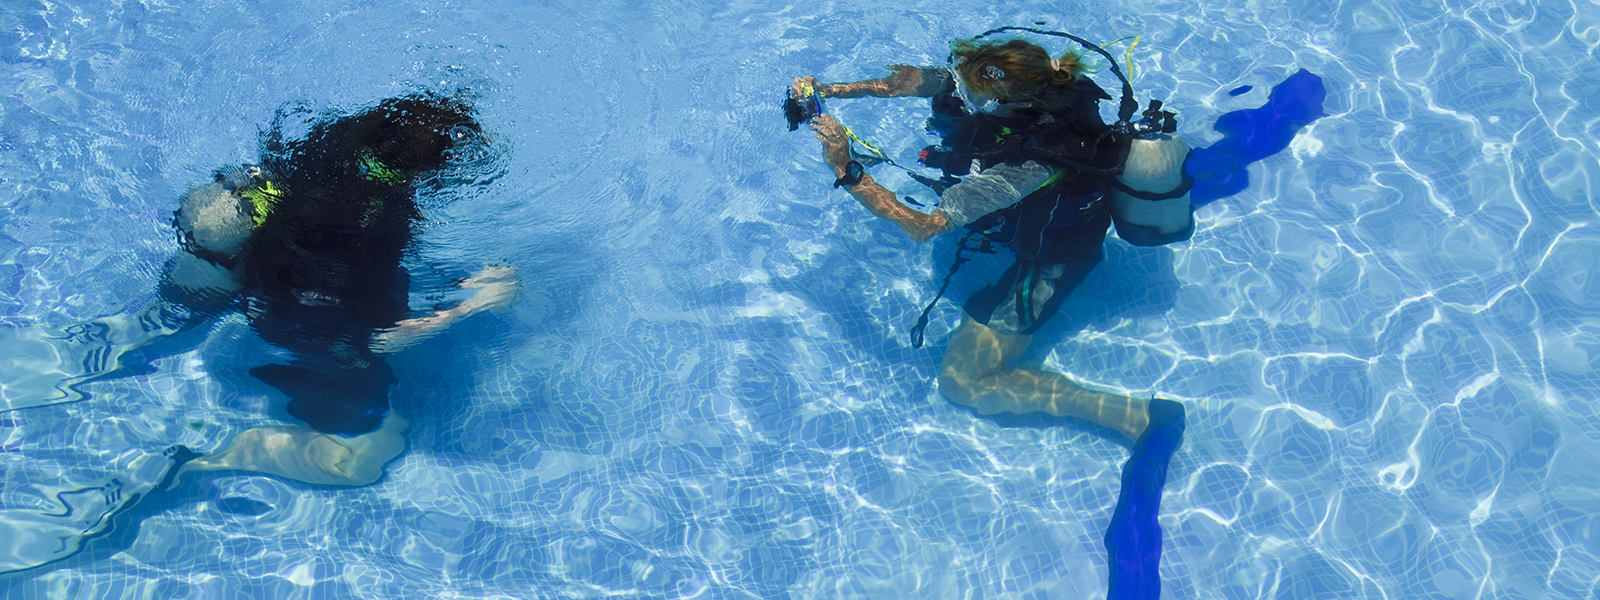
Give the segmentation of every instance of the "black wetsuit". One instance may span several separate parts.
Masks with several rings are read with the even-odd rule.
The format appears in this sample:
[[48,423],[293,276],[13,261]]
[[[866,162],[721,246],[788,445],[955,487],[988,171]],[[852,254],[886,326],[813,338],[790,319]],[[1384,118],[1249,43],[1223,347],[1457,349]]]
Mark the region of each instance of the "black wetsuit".
[[386,361],[369,347],[375,332],[392,328],[407,315],[408,275],[400,264],[404,249],[411,240],[416,211],[409,186],[394,186],[349,176],[345,181],[320,182],[290,179],[285,183],[292,192],[274,206],[271,217],[250,237],[242,270],[244,309],[251,325],[265,341],[295,354],[289,365],[272,364],[253,368],[249,373],[290,396],[289,413],[325,433],[362,433],[377,428],[388,405],[388,388],[395,379]]
[[[201,193],[190,215],[181,210],[176,220],[190,258],[179,257],[173,264],[189,263],[188,271],[222,271],[229,275],[184,281],[170,265],[154,307],[141,317],[148,331],[192,329],[238,304],[263,340],[292,353],[288,363],[253,367],[249,373],[289,396],[288,412],[322,433],[353,435],[377,430],[389,405],[389,386],[396,382],[391,367],[372,347],[375,337],[408,317],[409,278],[401,263],[419,217],[413,185],[446,164],[456,146],[477,141],[479,129],[465,104],[428,95],[388,99],[361,114],[315,122],[303,140],[283,140],[278,124],[266,135],[261,167],[221,169],[214,183],[186,195],[185,204]],[[96,379],[145,371],[164,348],[158,343],[146,343],[120,357],[121,367]],[[209,228],[205,237],[227,248],[208,248],[196,240],[198,227]],[[246,229],[241,248],[237,232]],[[202,260],[215,267],[194,267]]]
[[[1020,329],[1015,333],[1032,334],[1055,313],[1061,302],[1103,258],[1102,246],[1111,221],[1108,205],[1109,176],[1103,173],[1118,161],[1118,141],[1098,113],[1098,101],[1110,97],[1093,82],[1084,77],[1071,84],[1049,89],[1051,109],[1024,108],[1004,117],[970,113],[956,94],[953,79],[933,100],[934,113],[929,127],[943,135],[942,144],[924,152],[924,163],[942,168],[946,176],[966,176],[974,159],[982,168],[1033,161],[1058,169],[1057,177],[1012,206],[989,213],[966,226],[1017,253],[1017,260],[996,282],[970,296],[964,307],[971,317],[987,326],[1008,298],[1016,297]],[[1027,301],[1024,283],[1042,275],[1054,279],[1054,293],[1038,307]]]

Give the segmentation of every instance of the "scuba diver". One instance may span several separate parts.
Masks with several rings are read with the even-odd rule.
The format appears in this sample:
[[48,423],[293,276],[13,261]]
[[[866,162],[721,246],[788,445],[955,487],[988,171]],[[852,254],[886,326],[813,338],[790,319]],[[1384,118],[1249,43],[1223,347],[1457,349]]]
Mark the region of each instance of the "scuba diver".
[[153,372],[152,360],[183,350],[219,316],[238,309],[261,339],[288,355],[284,363],[254,366],[248,373],[287,395],[287,413],[305,424],[252,428],[233,437],[220,452],[202,456],[181,445],[138,460],[125,472],[97,486],[57,495],[76,498],[59,514],[30,509],[0,509],[0,524],[16,543],[0,556],[0,576],[38,569],[79,554],[93,538],[123,544],[142,518],[182,500],[173,483],[186,471],[249,470],[316,485],[361,486],[380,480],[386,464],[405,450],[409,420],[390,407],[389,389],[397,380],[385,358],[470,315],[511,305],[521,290],[512,268],[488,265],[461,283],[472,295],[450,308],[413,313],[408,304],[409,278],[401,263],[422,216],[416,200],[418,189],[443,186],[438,177],[488,155],[483,133],[468,104],[448,97],[420,94],[387,99],[357,114],[312,120],[303,139],[285,139],[282,112],[264,135],[260,164],[219,169],[208,184],[187,191],[173,220],[184,251],[168,263],[153,300],[140,310],[73,326],[48,352],[67,355],[65,368],[78,371],[63,382],[34,386],[31,407],[85,399],[84,384]]
[[416,191],[484,141],[469,104],[429,94],[386,99],[360,114],[315,121],[303,140],[283,139],[282,112],[264,139],[261,164],[222,168],[208,184],[185,193],[174,220],[184,251],[167,265],[154,300],[138,313],[109,317],[72,328],[69,339],[85,373],[63,387],[74,390],[89,382],[149,373],[151,360],[170,353],[174,335],[206,325],[227,311],[239,309],[264,341],[289,353],[288,363],[259,365],[248,372],[288,396],[287,413],[306,424],[259,428],[239,433],[225,450],[205,457],[184,450],[172,454],[183,470],[250,470],[313,484],[365,486],[381,477],[384,465],[404,450],[408,420],[389,408],[389,387],[397,381],[386,357],[472,314],[509,305],[520,292],[513,269],[488,265],[460,285],[475,292],[455,307],[408,319],[408,275],[400,263],[422,216],[415,201]]
[[282,111],[264,137],[260,164],[219,169],[208,184],[187,191],[173,220],[184,250],[167,264],[153,299],[141,310],[76,325],[44,351],[66,357],[67,381],[29,387],[31,407],[85,399],[84,384],[153,372],[152,360],[186,349],[219,316],[237,309],[265,342],[283,351],[286,364],[255,365],[248,373],[287,395],[287,413],[305,424],[252,428],[233,437],[220,452],[203,456],[181,445],[139,459],[123,473],[94,487],[58,494],[63,511],[49,514],[33,508],[0,510],[0,524],[15,544],[0,556],[0,576],[39,569],[80,554],[94,538],[125,545],[143,518],[183,500],[173,484],[184,472],[214,470],[249,470],[316,485],[359,486],[380,480],[386,464],[405,450],[409,420],[390,407],[389,389],[397,380],[385,357],[437,333],[459,319],[512,304],[521,289],[512,268],[488,265],[460,284],[473,293],[455,306],[414,316],[408,305],[409,276],[401,263],[422,215],[415,198],[419,189],[441,186],[438,177],[486,155],[482,132],[468,103],[432,94],[389,98],[356,115],[327,117],[309,122],[304,139],[285,139]]
[[[1153,101],[1137,122],[1132,119],[1137,106],[1125,78],[1120,122],[1108,126],[1099,115],[1098,102],[1111,97],[1085,75],[1081,54],[1050,55],[1043,47],[1025,40],[991,41],[981,39],[1005,28],[953,43],[949,67],[890,66],[887,78],[823,85],[810,76],[794,79],[785,108],[792,129],[809,120],[836,182],[873,214],[892,221],[917,242],[964,228],[963,252],[969,240],[1002,245],[1017,253],[1015,262],[994,283],[969,297],[940,368],[939,389],[946,397],[981,414],[1038,412],[1084,419],[1119,432],[1132,442],[1131,456],[1124,467],[1118,504],[1106,535],[1111,599],[1158,597],[1161,533],[1156,518],[1169,460],[1181,442],[1185,424],[1184,405],[1171,400],[1135,398],[1086,388],[1061,373],[1009,366],[1026,349],[1038,329],[1103,258],[1102,246],[1108,229],[1115,222],[1120,237],[1137,245],[1158,245],[1187,240],[1194,229],[1188,191],[1193,182],[1182,168],[1190,148],[1175,132],[1173,116]],[[822,110],[821,99],[868,97],[931,97],[933,112],[927,126],[943,140],[919,153],[922,164],[942,170],[939,180],[907,171],[940,195],[931,214],[912,209],[866,174],[862,162],[891,162],[880,152],[874,157],[852,151],[852,138],[877,152]],[[927,311],[913,334],[919,346]]]

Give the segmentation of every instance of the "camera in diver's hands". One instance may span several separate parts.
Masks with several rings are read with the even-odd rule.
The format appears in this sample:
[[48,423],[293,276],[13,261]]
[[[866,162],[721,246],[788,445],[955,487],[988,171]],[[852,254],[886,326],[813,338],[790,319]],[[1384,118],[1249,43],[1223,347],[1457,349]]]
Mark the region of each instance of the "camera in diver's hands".
[[788,131],[795,131],[801,123],[806,123],[824,112],[821,101],[821,96],[810,78],[796,79],[796,84],[790,87],[783,109],[788,123]]

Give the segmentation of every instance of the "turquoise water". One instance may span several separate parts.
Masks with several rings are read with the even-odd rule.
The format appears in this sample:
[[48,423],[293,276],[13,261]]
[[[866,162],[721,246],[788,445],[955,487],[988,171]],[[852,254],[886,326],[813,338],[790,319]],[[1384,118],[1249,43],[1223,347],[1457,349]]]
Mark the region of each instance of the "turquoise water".
[[[473,96],[497,156],[494,170],[424,198],[429,220],[409,261],[419,303],[486,262],[506,262],[522,272],[528,292],[510,312],[478,316],[396,358],[396,403],[416,415],[408,447],[378,484],[349,490],[244,474],[191,475],[177,493],[139,503],[70,559],[0,578],[9,597],[998,598],[1097,598],[1107,587],[1103,542],[1128,449],[1101,430],[1062,419],[980,417],[941,398],[933,377],[962,300],[1007,264],[992,256],[967,264],[933,314],[926,349],[911,349],[909,330],[950,264],[951,239],[918,246],[835,189],[810,135],[786,132],[778,106],[789,77],[810,73],[827,82],[878,76],[884,63],[942,64],[948,39],[1039,21],[1101,42],[1136,34],[1134,85],[1181,113],[1180,131],[1199,147],[1220,137],[1208,126],[1223,112],[1261,105],[1270,87],[1301,67],[1324,77],[1328,112],[1283,153],[1252,166],[1248,190],[1202,208],[1190,242],[1151,250],[1109,240],[1106,260],[1035,342],[1032,358],[1097,388],[1183,400],[1191,419],[1162,500],[1164,598],[1596,598],[1600,570],[1600,163],[1600,9],[1593,2],[1005,3],[817,3],[774,8],[760,3],[47,3],[7,2],[0,34],[0,389],[14,389],[54,372],[40,344],[74,324],[142,307],[177,245],[169,224],[179,196],[220,166],[255,160],[258,132],[284,107],[348,112],[400,93],[443,89]],[[287,423],[279,395],[244,372],[274,354],[236,317],[224,320],[145,376],[91,385],[88,400],[0,412],[0,525],[88,530],[157,478],[174,443],[211,453],[248,428]],[[923,145],[924,101],[834,101],[839,118],[909,163]],[[926,197],[911,180],[879,171],[893,190]]]

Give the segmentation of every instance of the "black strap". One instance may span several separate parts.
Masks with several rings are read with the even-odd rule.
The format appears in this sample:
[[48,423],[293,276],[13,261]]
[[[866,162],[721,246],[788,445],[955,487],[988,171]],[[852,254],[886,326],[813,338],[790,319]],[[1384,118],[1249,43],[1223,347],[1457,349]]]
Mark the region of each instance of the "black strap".
[[953,277],[963,263],[972,260],[964,256],[964,252],[969,249],[986,254],[992,254],[996,252],[986,238],[980,237],[980,244],[975,248],[968,248],[967,242],[975,236],[981,236],[982,231],[972,230],[967,233],[958,243],[955,259],[936,296],[923,310],[916,325],[911,329],[913,348],[921,348],[924,342],[924,333],[929,321],[929,315],[947,289]]
[[1123,122],[1129,122],[1138,109],[1138,103],[1135,99],[1131,84],[1118,65],[1116,59],[1102,48],[1082,38],[1063,32],[1042,30],[1030,27],[1006,26],[984,32],[971,39],[975,40],[1006,31],[1026,31],[1038,34],[1068,38],[1091,50],[1100,54],[1108,60],[1110,69],[1121,81],[1123,85],[1122,94],[1119,111],[1119,120]]
[[1026,145],[1019,137],[1013,137],[999,147],[986,150],[960,153],[959,158],[976,159],[986,164],[993,162],[1008,162],[1012,160],[1033,160],[1046,163],[1061,169],[1105,175],[1120,175],[1123,171],[1127,158],[1131,151],[1132,136],[1120,134],[1116,128],[1109,128],[1096,137],[1093,143],[1097,149],[1107,137],[1111,137],[1116,146],[1115,160],[1110,167],[1098,167],[1078,161],[1068,157],[1054,147]]
[[934,191],[937,196],[941,196],[947,189],[961,180],[947,176],[936,179],[929,177],[906,168],[909,175],[918,182]]
[[845,186],[853,186],[859,184],[862,176],[864,175],[864,167],[859,161],[851,160],[846,167],[846,173],[834,181],[834,188]]
[[1189,193],[1196,181],[1184,170],[1181,183],[1173,190],[1163,193],[1142,191],[1131,188],[1117,180],[1113,180],[1113,184],[1116,189],[1130,196],[1144,200],[1157,201],[1177,198]]
[[1018,320],[1018,331],[1026,330],[1033,325],[1032,296],[1032,289],[1037,279],[1038,269],[1037,265],[1033,260],[1019,259],[1019,265],[1025,265],[1019,270],[1022,280],[1015,290],[1015,302]]

